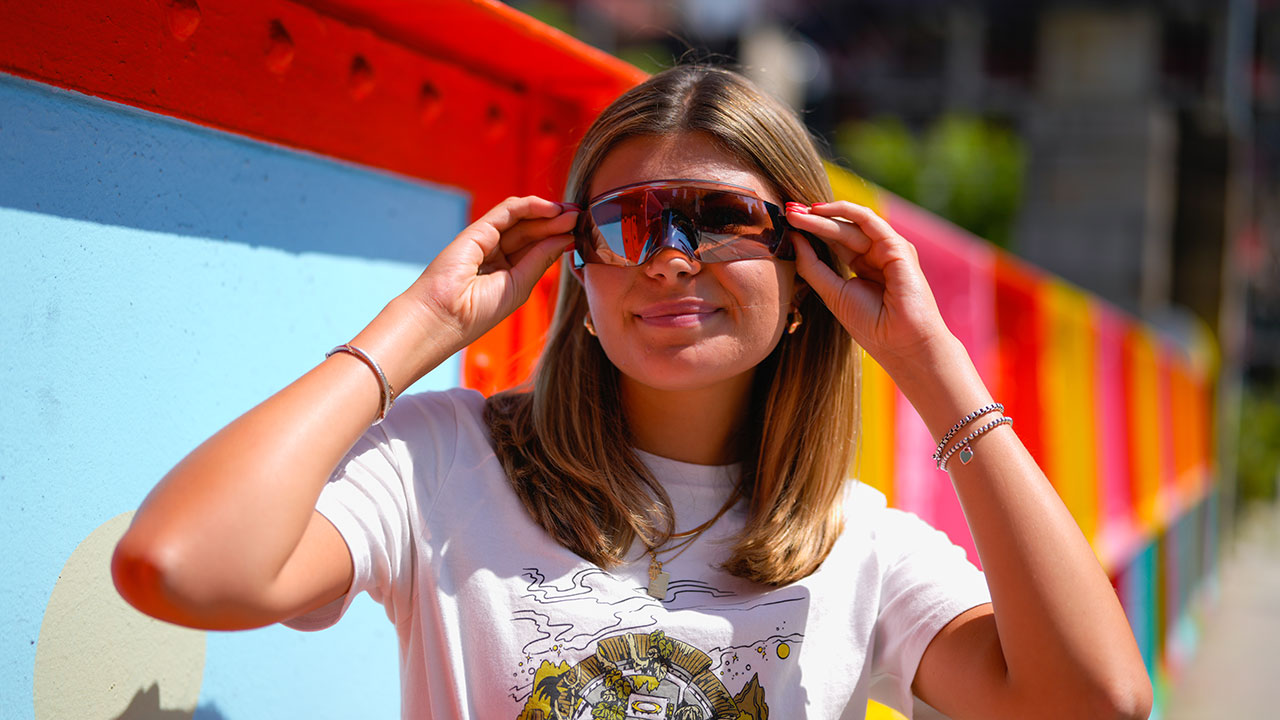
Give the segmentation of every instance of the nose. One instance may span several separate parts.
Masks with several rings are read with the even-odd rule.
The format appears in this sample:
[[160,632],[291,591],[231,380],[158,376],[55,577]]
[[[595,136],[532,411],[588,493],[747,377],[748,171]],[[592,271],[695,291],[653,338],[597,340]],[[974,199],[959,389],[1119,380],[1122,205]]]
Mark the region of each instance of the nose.
[[644,256],[641,262],[651,274],[695,274],[701,269],[701,263],[695,256],[699,241],[699,233],[693,222],[686,216],[672,209],[668,209],[663,211],[658,221],[654,225],[645,246]]

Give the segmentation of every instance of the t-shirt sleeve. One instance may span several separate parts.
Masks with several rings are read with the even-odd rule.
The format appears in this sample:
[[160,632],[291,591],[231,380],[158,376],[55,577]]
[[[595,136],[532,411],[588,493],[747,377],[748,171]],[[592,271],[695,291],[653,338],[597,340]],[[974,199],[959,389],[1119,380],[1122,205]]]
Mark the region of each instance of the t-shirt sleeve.
[[353,582],[348,592],[340,599],[282,623],[297,630],[320,630],[336,623],[361,591],[385,607],[389,619],[394,623],[408,611],[412,596],[414,518],[429,510],[432,497],[452,463],[457,433],[453,391],[401,397],[383,422],[368,429],[338,465],[317,501],[316,510],[331,522],[346,542],[353,564]]
[[920,661],[927,646],[942,628],[964,611],[991,601],[984,574],[968,561],[965,550],[957,546],[942,532],[934,529],[914,514],[886,508],[877,524],[876,543],[882,569],[879,609],[873,641],[872,698],[911,716],[914,703],[911,687]]

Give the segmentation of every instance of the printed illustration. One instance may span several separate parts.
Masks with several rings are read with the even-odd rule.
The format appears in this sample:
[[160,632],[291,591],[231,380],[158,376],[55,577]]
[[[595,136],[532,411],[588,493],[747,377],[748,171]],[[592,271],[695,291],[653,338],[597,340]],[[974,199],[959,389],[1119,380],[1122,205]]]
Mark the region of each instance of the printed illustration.
[[[701,649],[660,629],[660,618],[670,610],[638,588],[633,592],[602,592],[605,587],[615,591],[618,581],[598,568],[589,568],[553,584],[536,569],[526,569],[525,577],[531,582],[523,598],[541,607],[516,611],[515,624],[530,640],[525,646],[525,659],[513,674],[512,699],[522,702],[522,710],[515,720],[565,720],[655,718],[666,720],[766,720],[770,709],[759,672],[765,663],[787,663],[799,649],[804,634],[787,630],[784,619],[767,638],[736,646]],[[758,602],[736,603],[699,610],[731,615],[765,606],[795,603],[800,597],[771,597]],[[734,595],[700,583],[686,583],[685,592],[718,599]]]

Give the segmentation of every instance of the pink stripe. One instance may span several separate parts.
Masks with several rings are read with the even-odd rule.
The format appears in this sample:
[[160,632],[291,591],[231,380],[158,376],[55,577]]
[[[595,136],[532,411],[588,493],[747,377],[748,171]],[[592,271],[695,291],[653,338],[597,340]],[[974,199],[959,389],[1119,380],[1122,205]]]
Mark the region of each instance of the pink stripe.
[[[888,215],[895,230],[916,246],[922,268],[949,328],[964,344],[987,383],[994,386],[997,351],[994,305],[994,276],[995,254],[989,245],[969,233],[893,196],[887,196]],[[934,440],[914,409],[899,392],[896,417],[897,438],[896,489],[899,506],[917,513],[933,526],[943,531],[958,545],[965,548],[973,562],[978,563],[977,553],[960,505],[947,476],[937,470],[930,459],[935,447]]]

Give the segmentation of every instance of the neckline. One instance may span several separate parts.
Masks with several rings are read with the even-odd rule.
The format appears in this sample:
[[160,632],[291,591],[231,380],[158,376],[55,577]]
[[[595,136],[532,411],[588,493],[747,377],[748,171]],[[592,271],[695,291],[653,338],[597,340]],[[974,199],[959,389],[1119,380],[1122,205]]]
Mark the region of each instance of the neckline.
[[742,466],[741,462],[723,465],[702,465],[675,460],[644,451],[637,448],[632,449],[658,480],[664,484],[673,484],[721,489],[729,489],[736,485]]

